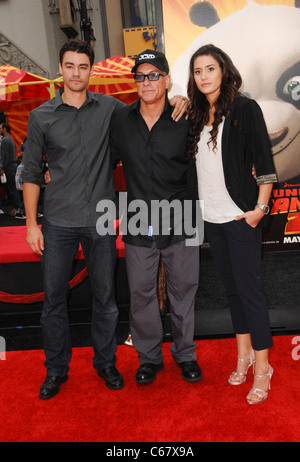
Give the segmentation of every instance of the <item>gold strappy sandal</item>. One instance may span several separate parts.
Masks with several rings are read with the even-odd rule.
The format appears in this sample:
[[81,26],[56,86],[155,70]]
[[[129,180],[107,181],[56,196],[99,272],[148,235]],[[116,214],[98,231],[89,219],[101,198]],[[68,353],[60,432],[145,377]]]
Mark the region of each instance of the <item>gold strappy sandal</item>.
[[251,399],[253,400],[247,398],[247,401],[250,405],[262,403],[262,402],[266,401],[266,400],[268,396],[268,392],[271,388],[270,383],[271,385],[271,380],[273,373],[273,369],[269,364],[269,369],[267,373],[266,374],[258,375],[254,375],[254,376],[257,380],[257,382],[264,377],[268,376],[269,378],[269,382],[267,390],[265,389],[258,388],[253,386],[248,395],[254,395],[258,397],[259,398],[255,400]]
[[245,373],[239,372],[238,373],[237,369],[231,374],[229,379],[228,380],[229,384],[234,385],[239,385],[243,384],[246,380],[247,375],[249,368],[255,364],[254,353],[254,351],[252,350],[249,358],[238,358],[238,364],[239,362],[243,363],[244,362],[249,361],[249,364],[246,369]]

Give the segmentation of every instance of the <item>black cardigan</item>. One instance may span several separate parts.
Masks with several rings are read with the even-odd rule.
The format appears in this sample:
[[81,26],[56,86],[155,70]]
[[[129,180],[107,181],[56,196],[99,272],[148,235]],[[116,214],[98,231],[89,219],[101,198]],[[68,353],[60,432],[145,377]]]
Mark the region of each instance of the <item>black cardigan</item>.
[[[225,119],[222,137],[222,152],[223,168],[226,187],[232,199],[240,209],[246,212],[254,209],[257,202],[258,194],[258,185],[266,183],[273,183],[277,181],[271,150],[271,145],[262,112],[259,105],[255,101],[244,96],[239,96],[236,100],[232,110],[229,115]],[[197,184],[197,175],[195,166],[195,162],[191,159],[189,174],[189,185],[192,197],[195,190],[195,181]],[[266,226],[268,218],[266,216],[259,222],[258,227],[262,227]],[[257,179],[255,180],[252,174],[252,166],[255,166]]]

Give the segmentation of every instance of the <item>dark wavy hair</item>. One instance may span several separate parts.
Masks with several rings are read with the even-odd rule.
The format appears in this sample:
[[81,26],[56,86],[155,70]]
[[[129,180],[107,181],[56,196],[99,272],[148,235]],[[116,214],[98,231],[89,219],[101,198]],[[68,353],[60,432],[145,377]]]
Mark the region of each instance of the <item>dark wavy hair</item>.
[[87,55],[89,59],[91,66],[92,67],[94,63],[94,51],[90,44],[86,42],[79,39],[71,39],[65,43],[60,50],[59,55],[59,60],[61,65],[63,60],[64,54],[68,51],[73,51],[78,53],[82,53]]
[[189,113],[189,117],[191,129],[188,138],[188,149],[191,156],[195,159],[198,151],[198,145],[203,127],[208,122],[210,105],[205,95],[200,92],[196,85],[194,77],[194,63],[197,58],[204,55],[211,56],[219,63],[222,73],[222,80],[220,94],[215,104],[215,108],[214,121],[212,126],[210,143],[212,142],[214,151],[217,145],[218,127],[222,120],[223,116],[228,116],[236,98],[240,94],[239,90],[242,83],[241,75],[234,65],[230,57],[223,51],[212,44],[208,44],[198,49],[191,58],[189,68],[188,92],[188,96],[190,100]]

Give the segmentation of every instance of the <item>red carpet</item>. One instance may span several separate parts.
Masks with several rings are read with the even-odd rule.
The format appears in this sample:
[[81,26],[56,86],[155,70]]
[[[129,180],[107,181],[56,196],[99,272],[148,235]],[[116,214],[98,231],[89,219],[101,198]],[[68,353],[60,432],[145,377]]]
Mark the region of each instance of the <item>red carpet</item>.
[[293,336],[275,337],[270,361],[274,370],[269,398],[264,404],[253,406],[247,404],[245,398],[252,382],[250,374],[246,383],[235,388],[227,383],[228,376],[235,366],[235,339],[197,341],[199,362],[203,371],[203,380],[195,384],[186,383],[181,377],[181,372],[170,356],[168,343],[164,344],[165,369],[158,373],[156,382],[145,386],[135,385],[135,374],[138,364],[136,352],[132,347],[118,346],[118,366],[124,377],[126,384],[122,390],[110,391],[92,368],[92,348],[74,349],[69,378],[55,398],[46,402],[39,400],[38,394],[45,372],[43,365],[44,358],[43,351],[6,352],[6,360],[0,361],[1,431],[0,442],[186,442],[295,442],[300,440],[299,386],[300,380],[300,355],[296,348],[300,341],[300,336],[296,345],[292,344]]

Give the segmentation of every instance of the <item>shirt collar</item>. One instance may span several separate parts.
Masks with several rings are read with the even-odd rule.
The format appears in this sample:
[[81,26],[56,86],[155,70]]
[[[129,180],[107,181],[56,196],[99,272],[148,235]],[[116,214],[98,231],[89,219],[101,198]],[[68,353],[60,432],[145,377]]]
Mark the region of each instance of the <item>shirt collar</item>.
[[[64,104],[63,100],[62,99],[62,95],[64,91],[64,89],[65,88],[61,87],[58,94],[54,99],[54,103],[53,110],[54,111],[60,106]],[[95,95],[95,93],[88,90],[86,90],[87,95],[87,99],[84,104],[86,104],[92,100],[98,101],[98,100]]]

